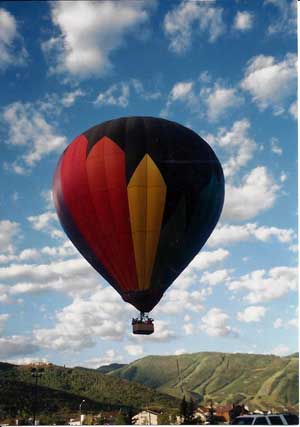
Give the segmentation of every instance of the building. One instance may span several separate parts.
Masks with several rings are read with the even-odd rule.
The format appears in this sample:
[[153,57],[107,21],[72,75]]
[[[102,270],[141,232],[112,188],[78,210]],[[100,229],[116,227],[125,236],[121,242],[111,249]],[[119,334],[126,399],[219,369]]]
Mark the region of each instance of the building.
[[158,417],[160,414],[156,412],[149,410],[144,410],[134,416],[133,419],[134,423],[138,425],[158,425]]

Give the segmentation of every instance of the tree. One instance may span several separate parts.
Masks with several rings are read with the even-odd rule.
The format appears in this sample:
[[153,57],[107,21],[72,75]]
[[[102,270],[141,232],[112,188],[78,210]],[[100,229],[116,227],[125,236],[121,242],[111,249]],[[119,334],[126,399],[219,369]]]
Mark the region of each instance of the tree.
[[182,424],[185,424],[185,422],[187,414],[187,403],[185,397],[186,396],[184,396],[181,402],[180,407],[180,415],[182,422]]
[[184,395],[180,407],[180,414],[182,422],[182,424],[189,425],[194,423],[194,413],[196,408],[195,407],[194,401],[191,399],[187,402]]

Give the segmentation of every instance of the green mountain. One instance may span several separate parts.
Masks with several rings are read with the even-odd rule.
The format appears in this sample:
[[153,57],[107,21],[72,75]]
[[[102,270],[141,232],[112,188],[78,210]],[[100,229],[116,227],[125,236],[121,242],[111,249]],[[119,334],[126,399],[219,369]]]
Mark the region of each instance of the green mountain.
[[[85,408],[90,412],[95,412],[103,410],[115,410],[132,408],[134,412],[144,407],[159,408],[177,408],[180,402],[175,398],[161,393],[142,385],[134,383],[115,377],[111,377],[95,370],[80,368],[68,368],[52,365],[47,365],[42,376],[38,381],[38,412],[45,414],[59,413],[64,415],[74,413],[78,414],[79,406],[84,398],[85,402]],[[27,416],[33,413],[34,389],[34,379],[31,375],[31,366],[19,366],[6,363],[0,363],[0,419],[9,416],[14,416],[18,413]]]
[[114,370],[122,368],[125,366],[126,366],[126,364],[114,363],[110,363],[112,364],[100,366],[97,370],[98,371],[106,374],[107,373],[112,372]]
[[140,359],[121,368],[110,372],[109,376],[117,377],[150,387],[160,392],[181,398],[183,394],[197,397],[200,402],[206,402],[212,399],[216,403],[224,404],[231,403],[245,403],[252,409],[275,409],[273,410],[295,409],[299,401],[298,390],[299,377],[298,372],[299,359],[295,353],[289,357],[280,357],[272,355],[238,354],[232,354],[208,352],[185,354],[178,356],[150,356]]

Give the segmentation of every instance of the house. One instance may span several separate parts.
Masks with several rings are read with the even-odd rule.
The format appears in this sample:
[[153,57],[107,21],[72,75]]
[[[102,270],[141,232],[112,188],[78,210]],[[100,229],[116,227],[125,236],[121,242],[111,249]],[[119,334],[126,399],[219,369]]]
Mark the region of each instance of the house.
[[158,416],[161,415],[157,412],[156,412],[149,410],[144,410],[134,416],[133,419],[134,423],[138,425],[158,425]]

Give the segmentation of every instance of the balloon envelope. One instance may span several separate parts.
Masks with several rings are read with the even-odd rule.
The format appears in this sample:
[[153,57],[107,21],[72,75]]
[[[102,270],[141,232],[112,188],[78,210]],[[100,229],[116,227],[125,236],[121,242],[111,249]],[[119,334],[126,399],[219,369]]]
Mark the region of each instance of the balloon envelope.
[[191,130],[174,122],[154,117],[130,117],[112,120],[93,127],[79,136],[69,145],[60,158],[54,177],[53,192],[55,205],[61,224],[69,238],[91,265],[113,286],[123,299],[143,312],[150,312],[159,301],[166,290],[200,250],[212,232],[220,216],[224,199],[224,180],[222,168],[212,149],[201,137]]

